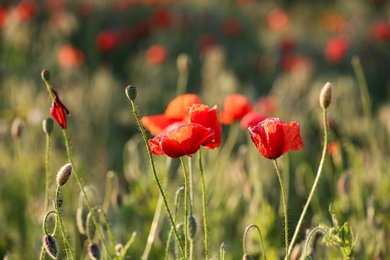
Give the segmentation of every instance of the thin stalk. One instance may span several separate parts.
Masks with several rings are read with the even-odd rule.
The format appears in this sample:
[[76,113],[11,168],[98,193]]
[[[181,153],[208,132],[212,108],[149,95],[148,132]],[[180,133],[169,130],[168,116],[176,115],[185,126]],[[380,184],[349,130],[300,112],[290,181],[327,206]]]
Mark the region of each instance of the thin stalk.
[[184,194],[184,220],[185,240],[185,251],[184,258],[187,259],[188,257],[189,246],[188,235],[188,226],[189,206],[189,198],[188,200],[189,194],[189,182],[187,174],[187,170],[185,165],[183,157],[180,157],[180,159],[182,166],[183,170],[184,180],[185,186],[184,184],[185,189]]
[[246,239],[248,231],[253,227],[257,229],[259,238],[260,245],[261,247],[261,252],[262,250],[264,260],[266,260],[266,254],[264,249],[264,245],[260,229],[256,224],[250,224],[245,230],[243,238],[243,250],[244,254],[248,254],[247,253]]
[[[61,215],[59,201],[60,187],[57,187],[56,194],[55,202],[55,206],[57,221],[59,223],[60,231],[61,231],[65,246],[68,259],[76,259],[75,254],[71,246],[70,242],[66,233],[65,230]],[[68,255],[69,253],[70,255],[70,256]]]
[[301,259],[305,259],[311,252],[310,246],[311,242],[312,239],[315,234],[319,232],[326,236],[328,235],[328,231],[324,228],[320,226],[316,227],[315,227],[309,234],[306,240],[306,241],[303,254],[302,255]]
[[153,158],[150,147],[148,143],[148,139],[146,135],[145,130],[140,120],[140,118],[134,101],[130,99],[132,107],[133,112],[138,126],[143,138],[148,154],[149,159],[152,169],[153,174],[159,190],[163,198],[164,204],[166,208],[168,216],[179,244],[181,250],[184,255],[184,248],[182,244],[178,233],[176,228],[175,223],[168,205],[167,199],[163,190],[159,179],[158,178]]
[[71,156],[70,144],[68,136],[66,129],[63,129],[63,133],[65,141],[68,158],[72,166],[72,172],[74,175],[77,183],[84,197],[85,202],[89,211],[91,214],[92,219],[95,225],[100,239],[103,245],[110,256],[111,257],[113,257],[112,252],[108,250],[108,246],[106,244],[101,228],[98,224],[97,218],[87,195],[84,187],[81,181],[78,173],[74,164],[72,154]]
[[49,134],[46,134],[46,142],[45,161],[45,171],[46,175],[45,194],[45,201],[44,212],[46,212],[47,211],[49,206],[50,188],[51,179],[50,168],[50,149],[51,139]]
[[327,113],[327,109],[323,109],[323,113],[324,141],[324,145],[322,153],[322,155],[318,169],[313,185],[308,198],[302,212],[291,241],[290,246],[288,250],[288,255],[290,255],[292,251],[293,247],[301,226],[306,213],[317,186],[321,175],[324,162],[328,145],[328,134]]
[[198,158],[200,173],[201,177],[202,193],[203,214],[204,226],[204,234],[205,254],[205,259],[208,260],[209,258],[209,237],[207,211],[206,191],[203,168],[202,161],[201,153],[201,149],[199,149],[198,154]]
[[288,238],[288,220],[287,205],[287,201],[285,191],[285,189],[281,173],[280,172],[276,158],[275,160],[273,160],[276,171],[280,184],[282,197],[284,213],[284,219],[285,237],[285,245],[286,255],[285,259],[289,259],[288,247],[289,243]]

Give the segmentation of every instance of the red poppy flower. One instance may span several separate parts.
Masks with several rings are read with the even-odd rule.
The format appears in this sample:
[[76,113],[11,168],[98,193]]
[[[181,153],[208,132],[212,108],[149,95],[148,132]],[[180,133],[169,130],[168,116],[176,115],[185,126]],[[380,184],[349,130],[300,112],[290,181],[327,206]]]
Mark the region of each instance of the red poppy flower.
[[224,20],[221,25],[221,30],[226,36],[231,37],[237,36],[241,31],[241,25],[239,20],[234,18],[229,18],[225,20]]
[[6,21],[7,15],[7,10],[0,5],[0,30],[3,26],[4,27]]
[[281,31],[287,28],[287,27],[289,23],[289,17],[287,13],[283,10],[279,9],[275,9],[269,13],[268,18],[268,24],[271,30],[276,31]]
[[162,45],[155,44],[157,45],[153,45],[147,49],[146,53],[146,57],[147,61],[151,64],[156,65],[163,63],[167,58],[168,56],[168,52],[166,48]]
[[163,135],[157,136],[150,140],[149,139],[149,144],[152,153],[158,155],[165,154],[170,157],[175,158],[180,157],[186,155],[191,157],[193,153],[197,152],[204,141],[214,134],[214,130],[205,127],[199,124],[193,123],[182,125],[168,132]]
[[385,21],[379,21],[375,23],[374,23],[371,28],[371,32],[374,39],[381,41],[383,41],[390,40],[390,25]]
[[285,153],[291,150],[298,150],[302,149],[304,145],[302,139],[300,135],[300,127],[299,123],[295,122],[287,123],[282,121],[278,118],[268,118],[261,122],[256,126],[248,128],[251,138],[258,150],[265,158],[270,159],[276,159]]
[[325,48],[325,55],[327,59],[330,63],[336,63],[340,62],[343,58],[349,47],[349,42],[347,38],[343,37],[336,37],[328,40],[328,41]]
[[248,99],[244,96],[240,94],[233,94],[228,96],[227,96],[224,101],[224,106],[223,111],[222,111],[220,116],[220,120],[222,124],[231,124],[233,121],[238,120],[245,116],[245,115],[253,110],[252,105]]
[[262,121],[266,119],[266,117],[257,113],[253,112],[249,112],[241,119],[240,123],[240,127],[243,129],[247,129],[248,127],[252,127],[257,125]]
[[63,104],[59,98],[58,94],[56,90],[52,89],[53,93],[55,96],[55,100],[52,102],[52,106],[50,110],[50,113],[52,116],[63,129],[67,129],[67,122],[65,113],[68,115],[66,116],[70,116],[70,112],[68,110]]
[[188,119],[190,123],[197,123],[207,128],[210,128],[214,130],[214,134],[205,140],[201,145],[209,149],[214,149],[220,146],[221,142],[221,138],[222,128],[218,120],[217,113],[217,107],[215,106],[210,109],[207,105],[199,104],[194,104],[189,108],[188,113]]
[[34,2],[32,1],[21,1],[16,8],[16,11],[21,21],[27,21],[33,19],[37,14],[37,8]]
[[84,54],[80,49],[76,48],[69,44],[67,44],[60,47],[57,54],[57,58],[59,65],[63,68],[74,68],[80,66],[84,61]]
[[117,34],[113,31],[106,30],[99,33],[96,39],[96,44],[99,50],[103,52],[106,52],[111,51],[117,47],[118,45],[118,39]]
[[188,108],[194,104],[199,104],[201,101],[199,97],[195,94],[185,94],[177,97],[170,102],[164,113],[159,115],[145,116],[141,118],[141,121],[144,126],[151,134],[155,136],[159,135],[163,132],[165,128],[176,122],[182,122],[185,118],[188,112]]

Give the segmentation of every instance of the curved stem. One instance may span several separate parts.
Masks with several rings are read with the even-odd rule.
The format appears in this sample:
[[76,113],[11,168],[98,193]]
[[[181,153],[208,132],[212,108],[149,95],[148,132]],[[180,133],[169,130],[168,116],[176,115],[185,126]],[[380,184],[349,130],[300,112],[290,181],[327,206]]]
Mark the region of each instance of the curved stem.
[[203,169],[201,153],[201,149],[199,149],[198,154],[198,158],[200,173],[201,177],[202,193],[203,214],[204,226],[204,235],[205,253],[205,259],[208,260],[209,258],[209,237],[207,211],[206,191]]
[[189,246],[188,235],[188,226],[189,206],[189,201],[188,197],[189,189],[189,182],[187,174],[187,170],[185,165],[183,157],[180,157],[181,164],[182,164],[184,179],[185,184],[184,187],[185,188],[184,195],[184,218],[185,242],[185,251],[184,258],[187,259],[188,257]]
[[257,229],[259,237],[259,240],[262,252],[263,252],[263,256],[264,260],[266,260],[266,254],[264,249],[264,245],[260,229],[256,224],[250,224],[245,230],[243,238],[243,250],[244,254],[248,254],[247,253],[246,239],[248,231],[253,227],[255,227]]
[[321,175],[324,162],[326,155],[327,148],[328,144],[328,132],[327,115],[327,111],[325,108],[323,111],[324,138],[324,145],[320,162],[316,177],[313,184],[311,191],[305,205],[298,222],[288,250],[288,254],[291,254],[293,247],[303,221],[303,220],[315,191],[319,181]]
[[149,159],[152,169],[153,174],[159,190],[163,198],[164,203],[169,219],[174,230],[174,232],[180,246],[180,248],[183,254],[184,254],[184,248],[182,244],[178,233],[168,204],[167,199],[164,192],[156,171],[154,162],[150,147],[148,143],[148,140],[146,135],[145,130],[140,120],[136,106],[134,101],[130,99],[131,103],[133,112],[138,126],[141,133],[147,149]]
[[49,206],[50,188],[51,179],[50,170],[50,147],[51,139],[49,134],[46,134],[46,142],[45,161],[45,170],[46,174],[45,193],[45,201],[44,212],[46,212],[47,211]]
[[285,236],[285,246],[286,254],[285,259],[289,259],[288,246],[289,243],[288,238],[288,220],[287,205],[287,201],[285,191],[285,189],[281,173],[280,172],[276,158],[275,160],[273,160],[276,171],[280,184],[282,196],[283,205],[284,213],[284,218]]
[[63,133],[65,141],[68,158],[72,166],[72,171],[75,177],[77,183],[84,197],[84,200],[88,209],[91,213],[91,216],[94,223],[96,227],[100,240],[110,256],[111,257],[113,256],[111,251],[107,249],[109,248],[106,244],[101,228],[98,224],[97,218],[93,210],[92,206],[88,197],[86,193],[86,191],[81,181],[72,158],[70,147],[70,144],[67,132],[64,128]]
[[310,247],[311,241],[314,235],[319,232],[323,233],[326,237],[328,235],[328,231],[322,227],[321,226],[317,226],[319,227],[316,227],[309,233],[305,243],[304,251],[301,257],[301,259],[305,259],[306,255],[307,257],[310,252],[311,252]]

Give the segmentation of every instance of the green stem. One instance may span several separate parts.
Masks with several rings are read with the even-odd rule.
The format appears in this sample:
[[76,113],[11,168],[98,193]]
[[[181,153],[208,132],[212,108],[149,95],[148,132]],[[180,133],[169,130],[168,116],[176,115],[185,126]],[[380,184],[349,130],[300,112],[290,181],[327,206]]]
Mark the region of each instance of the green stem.
[[355,56],[354,56],[351,61],[354,70],[358,83],[358,85],[360,89],[362,106],[363,106],[363,112],[365,117],[368,123],[370,121],[372,117],[371,112],[371,102],[367,84],[366,80],[360,61],[359,57]]
[[60,209],[59,198],[60,191],[60,187],[57,187],[56,193],[55,204],[55,209],[57,216],[57,222],[59,223],[60,231],[61,231],[64,242],[64,243],[66,250],[67,256],[69,259],[69,253],[71,259],[76,259],[75,254],[71,246],[70,242],[66,233],[65,230],[61,215]]
[[205,254],[205,259],[208,260],[209,258],[209,237],[207,211],[206,191],[206,188],[204,176],[202,161],[201,153],[201,149],[199,149],[198,154],[198,158],[200,173],[201,177],[202,193],[203,214],[204,224],[204,234]]
[[288,247],[289,243],[288,238],[288,220],[287,205],[287,201],[285,191],[285,189],[281,173],[280,172],[276,158],[275,160],[273,160],[276,171],[280,184],[282,196],[283,205],[284,213],[284,219],[285,237],[285,245],[286,255],[285,259],[289,259]]
[[168,216],[179,244],[182,252],[184,255],[184,248],[182,244],[173,219],[166,197],[159,179],[158,178],[157,173],[155,168],[155,164],[153,158],[150,147],[148,143],[148,139],[146,135],[145,130],[140,120],[138,112],[134,101],[130,99],[132,107],[133,112],[138,126],[141,133],[147,149],[149,159],[152,169],[153,174],[159,190],[163,198],[164,204],[166,208]]
[[260,244],[263,255],[264,260],[266,260],[266,254],[264,249],[264,245],[260,229],[256,224],[250,224],[245,230],[243,238],[243,250],[244,254],[248,254],[247,253],[246,239],[248,231],[253,227],[257,229],[258,233],[259,239]]
[[45,190],[45,201],[44,212],[46,212],[47,211],[49,206],[50,188],[51,177],[50,170],[50,147],[51,139],[49,134],[46,134],[46,143],[45,162],[46,181]]
[[298,222],[288,250],[288,255],[291,254],[293,247],[303,221],[303,220],[308,208],[315,191],[319,181],[321,175],[324,162],[328,145],[328,134],[327,113],[327,109],[323,109],[323,114],[324,136],[324,145],[322,153],[322,155],[318,169],[313,185],[308,198],[301,214],[300,218]]
[[313,235],[314,235],[319,232],[326,236],[328,235],[328,231],[322,227],[321,226],[317,226],[319,227],[316,227],[312,230],[311,231],[307,237],[305,244],[304,251],[301,257],[301,259],[305,259],[311,252],[310,246]]
[[109,249],[108,251],[108,247],[106,244],[101,228],[98,224],[97,218],[87,195],[84,187],[81,181],[78,173],[75,166],[71,153],[70,144],[68,136],[66,129],[63,129],[63,133],[65,141],[68,158],[72,166],[72,171],[75,177],[77,183],[84,197],[84,200],[91,215],[93,221],[95,225],[100,239],[103,245],[110,256],[111,257],[113,257],[112,253]]
[[185,251],[184,258],[187,259],[188,257],[189,248],[188,233],[188,226],[189,206],[189,201],[188,197],[189,189],[189,182],[187,174],[187,170],[185,165],[183,157],[180,157],[180,159],[182,166],[183,170],[184,180],[185,186],[184,184],[185,189],[184,194],[184,218],[185,242]]

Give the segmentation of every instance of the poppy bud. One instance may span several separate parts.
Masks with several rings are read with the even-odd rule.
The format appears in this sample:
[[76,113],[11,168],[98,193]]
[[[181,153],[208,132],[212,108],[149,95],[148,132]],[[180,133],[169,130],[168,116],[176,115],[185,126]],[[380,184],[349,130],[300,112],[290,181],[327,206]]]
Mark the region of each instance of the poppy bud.
[[188,73],[189,68],[191,64],[191,60],[189,56],[187,54],[183,53],[181,53],[177,58],[177,68],[180,74],[181,73]]
[[56,240],[50,235],[46,235],[45,237],[44,235],[43,241],[44,247],[46,251],[50,256],[51,258],[56,259],[58,258],[58,246]]
[[50,72],[48,70],[44,69],[41,73],[41,76],[44,81],[49,82],[50,80]]
[[121,252],[123,248],[123,244],[119,243],[115,245],[115,250],[117,255],[120,256],[121,254]]
[[42,127],[45,134],[50,135],[52,131],[54,126],[54,122],[52,118],[47,118],[42,121]]
[[190,240],[194,240],[195,237],[197,232],[197,222],[194,216],[192,215],[191,214],[188,218],[188,236]]
[[323,109],[324,109],[328,108],[331,102],[332,98],[332,84],[328,82],[327,82],[322,89],[320,95],[320,104]]
[[57,179],[56,179],[58,187],[64,186],[68,180],[72,172],[72,165],[69,163],[61,167],[57,174]]
[[18,139],[20,138],[22,134],[24,129],[24,125],[23,120],[19,118],[15,118],[15,119],[12,124],[11,128],[11,132],[12,136],[14,139]]
[[87,220],[88,212],[87,208],[81,206],[77,208],[76,215],[76,223],[80,234],[85,235],[86,233],[86,224]]
[[132,85],[130,85],[126,87],[125,91],[128,98],[133,101],[136,99],[137,93],[136,87]]
[[88,246],[88,254],[90,258],[90,259],[95,260],[101,259],[100,258],[100,250],[98,246],[98,245],[93,243]]

